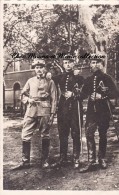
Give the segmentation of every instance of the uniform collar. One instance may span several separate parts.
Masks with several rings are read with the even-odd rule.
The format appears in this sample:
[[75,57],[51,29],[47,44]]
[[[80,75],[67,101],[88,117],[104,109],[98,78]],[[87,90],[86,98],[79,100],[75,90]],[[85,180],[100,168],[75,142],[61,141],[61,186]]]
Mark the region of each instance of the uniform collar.
[[65,72],[67,76],[68,75],[72,75],[73,73],[72,69],[71,71],[67,72]]
[[99,77],[103,76],[104,73],[100,70],[98,70],[92,75]]
[[36,76],[36,78],[40,80],[45,78],[45,75],[44,75],[41,77]]

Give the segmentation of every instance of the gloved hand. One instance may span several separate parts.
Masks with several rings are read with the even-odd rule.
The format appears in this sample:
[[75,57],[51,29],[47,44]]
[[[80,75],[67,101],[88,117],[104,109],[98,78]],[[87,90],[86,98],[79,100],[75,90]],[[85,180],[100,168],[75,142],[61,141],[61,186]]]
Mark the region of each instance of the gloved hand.
[[51,72],[47,72],[46,77],[48,80],[51,80],[52,76]]
[[23,95],[21,97],[21,101],[23,104],[27,104],[28,103],[28,99],[29,99],[27,96]]
[[71,97],[73,93],[71,91],[67,91],[66,93],[65,91],[65,98],[67,99]]
[[77,69],[74,70],[74,75],[79,75],[81,71]]
[[91,95],[91,99],[94,100],[92,101],[97,100],[102,98],[101,94],[97,93],[96,92],[96,96],[95,93],[93,93]]
[[35,105],[36,104],[34,99],[32,98],[28,98],[28,101],[30,105]]

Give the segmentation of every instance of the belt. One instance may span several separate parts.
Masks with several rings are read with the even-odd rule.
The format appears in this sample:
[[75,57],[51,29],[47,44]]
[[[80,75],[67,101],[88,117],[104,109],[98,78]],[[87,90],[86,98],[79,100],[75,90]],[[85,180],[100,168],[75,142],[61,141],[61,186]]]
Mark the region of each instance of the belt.
[[34,97],[32,98],[36,101],[46,101],[50,99],[47,97]]

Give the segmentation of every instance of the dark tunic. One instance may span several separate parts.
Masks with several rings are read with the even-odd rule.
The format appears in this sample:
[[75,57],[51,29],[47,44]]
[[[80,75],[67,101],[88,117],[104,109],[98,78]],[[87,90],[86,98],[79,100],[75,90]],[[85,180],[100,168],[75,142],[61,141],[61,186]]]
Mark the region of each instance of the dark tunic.
[[[109,75],[105,74],[99,70],[98,70],[91,76],[86,79],[84,86],[82,89],[82,97],[84,98],[88,97],[88,103],[86,121],[86,129],[85,127],[86,133],[87,142],[88,152],[88,160],[91,162],[95,162],[96,158],[96,148],[95,141],[94,137],[96,129],[98,128],[99,136],[99,149],[98,156],[99,160],[102,159],[104,159],[106,154],[107,138],[107,129],[109,128],[110,114],[110,108],[109,110],[110,104],[109,99],[118,97],[119,93],[112,79]],[[97,99],[96,101],[96,97],[93,101],[91,98],[91,94],[94,93],[96,96],[96,93],[99,93],[101,95],[101,99]],[[105,88],[105,92],[102,90],[104,86]]]
[[[66,135],[67,136],[68,136],[70,128],[71,128],[72,137],[75,137],[76,135],[80,136],[79,133],[79,121],[78,110],[78,106],[77,99],[75,99],[75,85],[77,85],[79,89],[82,87],[84,80],[82,76],[76,75],[73,74],[73,71],[69,72],[66,72],[53,78],[54,81],[56,85],[59,85],[61,93],[61,94],[58,106],[58,125],[59,133],[61,137]],[[68,99],[65,98],[65,93],[66,91],[70,91],[74,93],[74,96],[73,96]],[[83,120],[82,103],[82,102],[79,97],[80,112],[81,116],[81,121]]]
[[[86,120],[87,123],[91,121],[96,119],[98,123],[107,122],[105,121],[109,122],[110,118],[110,113],[109,108],[107,102],[107,100],[115,98],[119,96],[119,93],[115,85],[115,84],[110,76],[104,73],[99,70],[100,71],[97,71],[91,76],[86,79],[85,82],[84,86],[82,90],[82,98],[86,98],[88,97],[87,117]],[[92,101],[90,97],[92,93],[94,93],[95,92],[101,94],[101,99],[96,100]],[[107,87],[106,93],[105,91],[104,93],[101,87],[101,86],[102,82],[104,86]]]

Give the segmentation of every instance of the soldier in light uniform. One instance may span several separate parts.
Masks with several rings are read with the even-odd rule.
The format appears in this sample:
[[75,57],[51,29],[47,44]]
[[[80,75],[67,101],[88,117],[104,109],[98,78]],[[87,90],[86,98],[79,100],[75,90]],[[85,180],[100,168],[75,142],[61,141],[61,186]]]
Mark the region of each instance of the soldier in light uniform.
[[99,147],[98,158],[99,164],[102,169],[106,169],[107,167],[107,163],[105,159],[106,155],[107,139],[107,131],[109,127],[110,117],[110,112],[108,103],[110,98],[115,98],[119,96],[119,93],[112,79],[109,75],[105,74],[103,70],[104,68],[104,60],[102,59],[94,59],[92,54],[92,58],[90,63],[90,67],[93,74],[92,75],[86,79],[84,86],[82,89],[82,98],[87,98],[88,96],[87,114],[86,119],[86,136],[87,140],[88,156],[88,162],[89,160],[88,166],[83,169],[82,171],[92,170],[94,167],[96,160],[96,148],[95,141],[94,137],[96,129],[98,128],[99,136]]
[[[58,120],[58,127],[60,143],[60,159],[58,163],[56,163],[52,164],[52,167],[61,166],[65,165],[67,162],[68,143],[68,139],[70,131],[71,129],[71,134],[73,141],[73,158],[74,168],[79,168],[80,144],[81,146],[80,139],[80,133],[79,122],[80,122],[82,126],[83,116],[83,112],[82,101],[79,96],[79,92],[78,90],[82,87],[83,83],[84,80],[82,76],[76,75],[75,74],[73,68],[74,70],[74,61],[72,55],[68,55],[64,57],[63,62],[63,66],[65,70],[63,74],[54,77],[53,79],[57,86],[58,84],[61,92],[61,95],[59,100],[57,116]],[[80,121],[79,120],[78,106],[78,102],[79,100],[80,110]]]
[[27,105],[27,109],[25,114],[22,132],[22,163],[16,168],[20,169],[28,167],[30,167],[30,151],[31,139],[36,125],[38,125],[40,132],[41,130],[42,148],[42,167],[45,168],[49,167],[48,157],[49,153],[50,140],[49,133],[50,127],[53,121],[53,118],[56,111],[56,103],[57,99],[56,92],[56,88],[53,80],[51,79],[46,78],[46,75],[47,71],[45,61],[41,59],[34,59],[32,66],[35,70],[36,76],[33,77],[28,80],[24,87],[22,92],[24,103],[28,104]]

